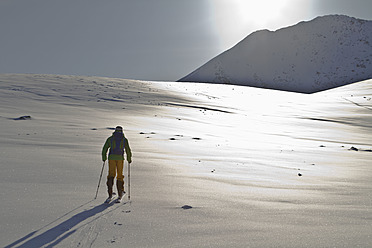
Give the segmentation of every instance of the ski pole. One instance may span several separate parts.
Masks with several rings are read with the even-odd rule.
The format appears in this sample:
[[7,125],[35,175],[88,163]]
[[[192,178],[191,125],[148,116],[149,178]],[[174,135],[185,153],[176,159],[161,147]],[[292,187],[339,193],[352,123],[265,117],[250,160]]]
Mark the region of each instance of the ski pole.
[[130,164],[128,161],[128,200],[130,200]]
[[103,161],[102,171],[101,169],[101,171],[99,180],[97,189],[96,194],[94,199],[98,198],[97,197],[100,184],[103,172],[105,163],[105,161]]

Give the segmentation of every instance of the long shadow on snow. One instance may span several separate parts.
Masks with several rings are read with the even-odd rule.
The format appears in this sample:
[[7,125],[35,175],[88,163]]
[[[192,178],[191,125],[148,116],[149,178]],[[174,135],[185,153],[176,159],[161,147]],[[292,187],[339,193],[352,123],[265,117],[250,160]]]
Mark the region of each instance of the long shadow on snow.
[[[30,238],[37,232],[64,217],[75,210],[75,209],[66,214],[42,228],[27,235],[7,246],[4,248],[10,248],[14,247],[21,248],[26,248],[41,247],[50,244],[46,247],[52,247],[56,245],[71,235],[76,232],[77,229],[72,230],[72,228],[83,222],[88,219],[102,212],[112,205],[103,203],[95,207],[76,214],[70,218],[56,226],[33,238],[18,246],[17,245]],[[103,216],[104,214],[99,216],[87,223],[85,225]],[[91,202],[86,203],[79,207],[79,208]],[[114,209],[108,212],[116,210]]]

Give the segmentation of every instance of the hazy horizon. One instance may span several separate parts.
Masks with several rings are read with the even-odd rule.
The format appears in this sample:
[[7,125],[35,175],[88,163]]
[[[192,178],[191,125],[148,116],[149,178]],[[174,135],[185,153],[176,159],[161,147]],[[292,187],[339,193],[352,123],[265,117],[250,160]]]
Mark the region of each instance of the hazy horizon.
[[321,15],[334,14],[343,14],[358,18],[372,20],[372,2],[364,0],[355,1],[317,0],[252,1],[236,0],[201,0],[179,1],[168,0],[152,1],[112,1],[108,2],[94,1],[50,1],[2,0],[0,4],[0,30],[2,38],[0,49],[1,58],[0,73],[37,73],[117,77],[130,79],[175,81],[184,76],[222,52],[227,50],[254,31],[262,29],[274,30],[295,24],[301,21],[307,21]]

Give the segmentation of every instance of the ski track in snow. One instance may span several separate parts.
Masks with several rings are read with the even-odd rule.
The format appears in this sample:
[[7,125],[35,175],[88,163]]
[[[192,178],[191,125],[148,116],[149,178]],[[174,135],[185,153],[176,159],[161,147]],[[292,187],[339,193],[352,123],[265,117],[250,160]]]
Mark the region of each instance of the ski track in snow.
[[[117,215],[129,208],[129,202],[125,201],[119,204],[112,202],[109,204],[97,204],[98,200],[95,201],[91,201],[65,214],[52,222],[37,230],[32,232],[21,239],[14,242],[6,247],[8,248],[13,247],[54,247],[60,245],[61,241],[64,245],[68,243],[70,244],[66,247],[93,247],[97,239],[101,238],[102,233],[107,229],[106,226],[113,225],[117,225],[117,222],[113,223],[109,222],[114,219],[113,216]],[[106,240],[106,243],[114,243],[119,238],[113,237],[110,239]]]
[[[23,247],[285,247],[367,247],[372,241],[369,230],[372,225],[371,187],[372,171],[370,164],[372,154],[371,131],[372,85],[370,80],[311,95],[284,92],[239,86],[166,82],[149,82],[107,78],[52,75],[4,74],[0,76],[1,167],[0,184],[2,196],[7,195],[8,201],[1,201],[1,223],[3,223],[0,246],[8,248]],[[98,199],[91,201],[97,188],[98,174],[102,165],[100,154],[103,143],[118,123],[123,125],[134,154],[131,170],[133,202],[107,205],[102,203],[106,197],[105,174],[102,178]]]

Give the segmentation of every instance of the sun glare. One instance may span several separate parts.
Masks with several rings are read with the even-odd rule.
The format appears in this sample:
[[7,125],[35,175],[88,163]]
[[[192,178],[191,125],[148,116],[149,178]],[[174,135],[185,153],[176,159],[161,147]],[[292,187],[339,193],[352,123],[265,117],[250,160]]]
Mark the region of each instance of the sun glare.
[[264,0],[254,1],[236,0],[232,0],[239,7],[240,13],[240,17],[243,23],[252,22],[258,22],[263,24],[267,24],[269,22],[278,18],[283,13],[283,9],[288,5],[288,1],[284,0]]
[[255,1],[239,0],[231,0],[229,1],[238,12],[238,16],[240,20],[243,25],[250,23],[254,23],[264,25],[266,25],[275,20],[282,17],[285,8],[288,6],[289,2],[288,0],[259,0]]
[[296,9],[299,13],[301,8],[300,3],[305,6],[307,1],[280,0],[211,0],[210,2],[212,7],[215,21],[215,27],[218,33],[220,39],[221,45],[224,49],[235,44],[251,33],[255,31],[264,29],[275,30],[282,27],[290,17],[296,15]]

